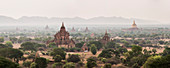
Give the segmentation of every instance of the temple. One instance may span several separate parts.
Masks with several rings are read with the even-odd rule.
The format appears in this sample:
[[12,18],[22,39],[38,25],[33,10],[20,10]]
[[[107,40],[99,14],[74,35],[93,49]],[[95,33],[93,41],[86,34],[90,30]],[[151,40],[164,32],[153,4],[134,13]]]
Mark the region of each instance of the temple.
[[49,28],[49,26],[47,24],[45,28],[47,31]]
[[61,47],[70,48],[75,47],[75,42],[71,39],[68,37],[70,36],[68,32],[67,32],[65,28],[64,24],[63,22],[59,32],[57,32],[54,36],[54,40],[50,41],[47,42],[48,45],[51,41],[52,42],[56,43],[56,46]]
[[131,28],[129,29],[132,30],[138,30],[138,28],[135,22],[135,20],[134,20]]
[[135,22],[135,21],[134,19],[133,23],[130,28],[126,29],[122,29],[122,31],[136,31],[140,30],[137,26]]
[[71,32],[75,32],[74,26],[71,31]]
[[84,32],[89,32],[89,30],[87,26]]
[[108,35],[107,30],[104,36],[100,41],[101,43],[105,45],[110,41],[110,37]]

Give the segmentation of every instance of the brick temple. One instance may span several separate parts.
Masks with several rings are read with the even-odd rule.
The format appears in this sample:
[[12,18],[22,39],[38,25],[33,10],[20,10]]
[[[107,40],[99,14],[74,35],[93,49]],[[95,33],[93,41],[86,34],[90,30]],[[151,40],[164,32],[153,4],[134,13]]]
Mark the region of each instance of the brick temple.
[[54,40],[50,41],[47,42],[48,45],[51,41],[52,42],[56,43],[56,46],[61,47],[70,48],[75,47],[75,43],[71,38],[70,40],[69,35],[70,37],[69,32],[67,32],[65,28],[64,23],[62,23],[62,25],[60,29],[54,36]]

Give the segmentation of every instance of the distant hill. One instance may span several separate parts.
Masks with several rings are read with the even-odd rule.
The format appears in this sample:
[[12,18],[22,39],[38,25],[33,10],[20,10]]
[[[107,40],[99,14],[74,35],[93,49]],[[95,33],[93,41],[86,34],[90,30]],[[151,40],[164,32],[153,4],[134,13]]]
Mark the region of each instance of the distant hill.
[[26,16],[24,16],[18,19],[15,19],[11,17],[4,16],[0,16],[0,24],[9,25],[14,25],[12,24],[21,25],[32,25],[37,24],[35,25],[39,24],[37,25],[50,24],[54,24],[64,22],[70,24],[74,24],[72,23],[77,24],[97,24],[95,23],[100,24],[108,23],[113,24],[132,24],[132,21],[135,20],[137,24],[151,24],[160,23],[157,21],[147,20],[139,19],[131,18],[131,19],[120,17],[96,17],[88,19],[80,18],[81,17],[67,18],[54,17],[50,18],[46,17],[34,16],[30,17]]

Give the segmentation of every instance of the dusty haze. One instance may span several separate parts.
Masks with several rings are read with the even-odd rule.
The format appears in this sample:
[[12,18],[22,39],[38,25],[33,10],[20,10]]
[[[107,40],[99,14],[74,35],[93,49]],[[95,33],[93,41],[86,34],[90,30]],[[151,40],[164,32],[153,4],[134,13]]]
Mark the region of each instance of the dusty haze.
[[145,19],[150,20],[160,21],[162,23],[170,23],[170,4],[170,0],[0,0],[0,15],[12,17],[16,19],[17,19],[23,16],[34,16],[53,17],[71,17],[71,18],[75,17],[79,17],[86,18],[86,19],[100,16],[110,17],[114,16],[118,17],[133,18]]

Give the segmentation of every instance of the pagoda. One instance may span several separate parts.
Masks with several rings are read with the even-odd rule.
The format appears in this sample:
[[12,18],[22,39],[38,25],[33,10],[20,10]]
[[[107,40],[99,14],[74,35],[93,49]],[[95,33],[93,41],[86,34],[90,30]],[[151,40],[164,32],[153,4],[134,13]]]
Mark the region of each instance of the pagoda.
[[71,32],[75,32],[74,26],[71,31]]
[[57,32],[54,36],[54,40],[50,41],[47,42],[48,45],[51,41],[52,42],[56,43],[56,46],[61,47],[70,48],[75,47],[75,43],[71,38],[70,40],[69,35],[70,37],[69,32],[67,32],[65,28],[64,23],[62,23],[62,25],[60,29],[61,30]]
[[134,20],[132,25],[130,29],[131,30],[138,30],[138,28],[135,22],[135,20]]
[[110,41],[110,37],[108,36],[107,29],[104,36],[100,41],[101,43],[105,45]]
[[89,30],[87,26],[84,32],[89,32]]
[[45,28],[47,31],[49,28],[49,26],[47,24]]

